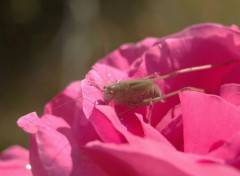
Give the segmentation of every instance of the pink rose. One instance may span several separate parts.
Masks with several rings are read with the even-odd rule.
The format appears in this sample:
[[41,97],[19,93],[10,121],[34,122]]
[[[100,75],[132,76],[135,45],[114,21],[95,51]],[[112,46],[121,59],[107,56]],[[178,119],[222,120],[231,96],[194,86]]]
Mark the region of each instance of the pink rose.
[[2,152],[0,154],[0,175],[3,176],[31,176],[32,174],[31,170],[31,166],[29,162],[29,152],[25,149],[19,146],[15,145],[8,148]]
[[[17,123],[23,130],[31,134],[30,145],[30,161],[34,175],[98,175],[176,175],[181,176],[190,175],[213,176],[240,175],[240,92],[240,32],[236,26],[227,27],[216,24],[203,24],[190,27],[176,34],[161,38],[148,38],[135,44],[125,44],[95,64],[83,80],[72,83],[61,93],[46,105],[44,113],[40,118],[34,112],[20,118]],[[155,103],[151,113],[151,125],[146,122],[147,107],[137,108],[126,111],[126,107],[114,106],[113,104],[107,105],[103,102],[102,92],[95,87],[90,85],[90,82],[106,85],[116,80],[124,80],[141,78],[156,72],[162,75],[184,68],[208,64],[218,64],[233,60],[234,63],[205,70],[179,75],[156,83],[165,94],[187,86],[197,87],[205,90],[206,92],[185,91],[176,96],[168,98],[165,103]]]

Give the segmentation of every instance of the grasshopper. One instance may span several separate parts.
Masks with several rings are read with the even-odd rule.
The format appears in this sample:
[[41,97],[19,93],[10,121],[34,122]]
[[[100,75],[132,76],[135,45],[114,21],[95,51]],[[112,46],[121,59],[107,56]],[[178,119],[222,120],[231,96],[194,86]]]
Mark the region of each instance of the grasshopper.
[[[91,85],[97,87],[103,92],[103,99],[106,104],[108,104],[113,101],[115,105],[121,105],[126,106],[132,108],[137,107],[146,106],[150,105],[150,109],[153,104],[159,102],[164,102],[165,99],[178,94],[183,91],[188,90],[198,91],[203,92],[203,90],[198,88],[190,87],[185,87],[170,93],[163,95],[161,89],[154,83],[157,81],[170,78],[182,74],[192,72],[209,69],[214,67],[223,66],[233,62],[227,62],[219,64],[210,64],[192,67],[181,69],[165,75],[156,77],[159,73],[154,73],[154,74],[146,77],[133,80],[119,81],[108,86],[104,86],[102,90],[97,85],[92,83]],[[150,114],[148,114],[147,118],[150,124]]]

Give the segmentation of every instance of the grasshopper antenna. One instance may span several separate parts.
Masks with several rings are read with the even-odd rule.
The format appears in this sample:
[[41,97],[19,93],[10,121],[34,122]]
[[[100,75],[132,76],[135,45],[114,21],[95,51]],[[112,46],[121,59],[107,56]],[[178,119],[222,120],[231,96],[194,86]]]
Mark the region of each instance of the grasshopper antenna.
[[199,70],[204,70],[216,67],[228,65],[237,62],[232,60],[231,61],[223,62],[225,63],[215,64],[210,64],[198,66],[192,67],[187,68],[175,71],[165,75],[152,79],[154,80],[161,80],[169,78],[182,74],[190,72],[201,71]]

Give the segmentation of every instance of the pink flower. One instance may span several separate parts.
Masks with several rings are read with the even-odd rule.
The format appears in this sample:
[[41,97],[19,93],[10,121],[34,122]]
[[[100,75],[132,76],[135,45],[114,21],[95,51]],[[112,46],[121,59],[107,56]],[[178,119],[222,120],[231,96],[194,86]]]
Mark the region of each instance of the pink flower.
[[[30,147],[30,161],[34,175],[141,175],[202,175],[211,176],[240,175],[240,111],[239,107],[240,101],[240,32],[236,26],[227,27],[216,24],[200,24],[188,28],[176,34],[161,38],[148,38],[135,44],[129,44],[123,45],[95,64],[83,80],[72,83],[61,93],[46,105],[44,113],[40,119],[36,113],[31,113],[18,119],[18,124],[23,130],[31,134]],[[156,72],[162,75],[184,68],[208,64],[219,64],[227,61],[236,61],[232,64],[196,72],[188,73],[160,81],[156,83],[161,89],[164,94],[177,90],[183,87],[190,86],[204,89],[206,93],[191,91],[185,91],[176,96],[166,99],[165,103],[155,103],[151,113],[151,126],[146,121],[147,107],[138,108],[127,111],[125,107],[106,105],[103,101],[102,92],[88,83],[93,82],[107,85],[116,80],[124,80],[140,78]]]
[[16,145],[17,146],[12,146],[8,148],[1,153],[0,154],[0,175],[3,176],[30,176],[32,175],[31,168],[29,161],[29,152],[25,149],[21,147]]

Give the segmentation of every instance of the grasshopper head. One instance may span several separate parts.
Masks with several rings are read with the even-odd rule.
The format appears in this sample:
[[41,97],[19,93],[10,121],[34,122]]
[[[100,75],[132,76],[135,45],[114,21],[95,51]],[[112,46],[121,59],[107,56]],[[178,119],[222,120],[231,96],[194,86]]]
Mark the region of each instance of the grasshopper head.
[[102,91],[103,93],[103,98],[105,103],[108,104],[112,101],[114,97],[115,87],[114,85],[109,85],[111,86],[104,86]]

